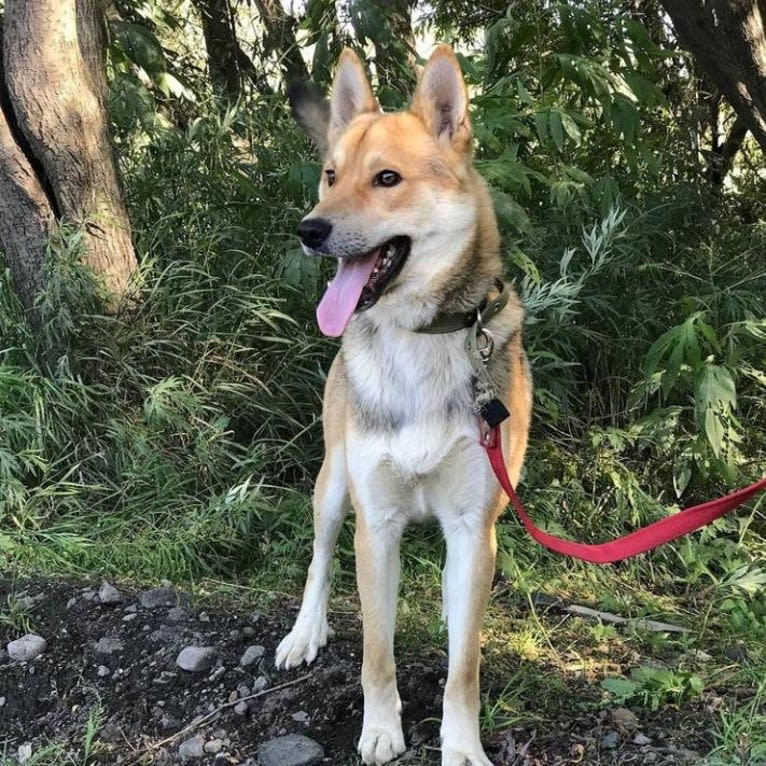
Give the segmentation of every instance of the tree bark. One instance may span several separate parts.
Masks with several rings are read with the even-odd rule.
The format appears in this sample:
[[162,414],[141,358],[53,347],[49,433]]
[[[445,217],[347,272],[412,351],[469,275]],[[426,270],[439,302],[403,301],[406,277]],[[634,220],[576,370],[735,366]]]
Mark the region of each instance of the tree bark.
[[236,32],[235,16],[229,0],[194,0],[194,4],[201,18],[211,80],[215,88],[231,100],[235,100],[241,95],[243,82],[249,79],[260,93],[270,93],[271,89],[262,73],[258,71],[252,60],[240,46]]
[[[6,0],[3,54],[8,101],[23,139],[14,141],[16,149],[9,146],[2,159],[11,162],[4,169],[4,179],[13,174],[13,157],[25,156],[27,169],[35,172],[37,187],[51,189],[48,201],[52,213],[83,228],[83,261],[101,280],[114,307],[127,290],[128,281],[137,264],[107,119],[103,6],[101,0]],[[46,212],[30,176],[27,191],[36,202],[29,210],[37,209],[45,219]],[[3,240],[7,255],[13,258],[14,246]],[[38,261],[25,262],[25,269],[39,268]],[[14,136],[10,130],[4,134],[7,142]],[[40,277],[31,282],[39,289]],[[2,229],[12,232],[5,224]]]
[[44,287],[44,254],[55,220],[52,206],[34,168],[18,144],[19,138],[13,127],[14,121],[4,86],[5,76],[4,67],[0,63],[0,192],[0,238],[15,289],[25,308],[31,311],[36,296]]
[[309,74],[296,39],[295,33],[296,23],[294,18],[286,13],[279,0],[255,0],[265,30],[263,41],[265,55],[276,55],[285,81],[290,82],[309,80]]
[[662,0],[662,4],[670,17],[680,41],[695,56],[710,78],[722,92],[744,124],[749,129],[764,151],[766,151],[766,33],[764,29],[766,14],[766,0]]
[[408,97],[415,83],[416,45],[412,25],[411,13],[413,4],[410,0],[370,0],[371,4],[377,8],[385,22],[380,31],[373,39],[375,51],[375,64],[380,89],[393,90],[401,96]]

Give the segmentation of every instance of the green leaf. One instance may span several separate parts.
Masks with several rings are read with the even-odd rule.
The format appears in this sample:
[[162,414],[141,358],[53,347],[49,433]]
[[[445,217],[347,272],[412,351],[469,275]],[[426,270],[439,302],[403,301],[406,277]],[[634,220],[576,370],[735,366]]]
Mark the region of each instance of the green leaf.
[[618,701],[623,701],[628,699],[635,695],[640,687],[640,683],[624,678],[618,678],[616,677],[603,679],[600,684],[602,688],[616,697]]

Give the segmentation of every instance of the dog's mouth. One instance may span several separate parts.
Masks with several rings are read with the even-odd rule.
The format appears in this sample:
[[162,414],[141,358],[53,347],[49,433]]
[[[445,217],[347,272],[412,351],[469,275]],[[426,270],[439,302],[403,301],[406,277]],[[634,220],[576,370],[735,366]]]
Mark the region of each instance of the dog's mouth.
[[326,291],[317,308],[317,317],[320,329],[326,336],[337,337],[343,334],[348,323],[355,312],[365,311],[372,307],[399,274],[410,252],[411,241],[408,237],[401,236],[393,238],[382,245],[362,255],[339,259],[338,270],[334,279],[329,283]]

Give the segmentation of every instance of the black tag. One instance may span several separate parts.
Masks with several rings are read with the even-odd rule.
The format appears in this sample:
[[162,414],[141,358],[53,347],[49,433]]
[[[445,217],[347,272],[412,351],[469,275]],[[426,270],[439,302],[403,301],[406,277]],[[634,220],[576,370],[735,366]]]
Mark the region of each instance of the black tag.
[[494,428],[510,416],[510,414],[502,402],[498,398],[494,398],[481,407],[479,411],[480,415],[490,428]]

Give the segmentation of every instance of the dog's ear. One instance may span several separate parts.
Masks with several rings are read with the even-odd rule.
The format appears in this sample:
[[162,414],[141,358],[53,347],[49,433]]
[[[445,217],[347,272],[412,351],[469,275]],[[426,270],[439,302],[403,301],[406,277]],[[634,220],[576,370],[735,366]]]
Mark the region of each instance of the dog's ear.
[[468,110],[468,96],[460,65],[450,46],[441,44],[433,52],[422,73],[412,102],[411,111],[419,117],[437,140],[450,143],[457,151],[466,152],[470,151],[472,143],[472,132]]
[[323,156],[327,153],[328,146],[328,133],[330,118],[330,103],[313,84],[303,81],[290,84],[287,94],[291,109],[293,115]]
[[347,48],[342,51],[333,81],[330,108],[330,121],[328,135],[329,143],[333,144],[356,116],[366,112],[379,112],[379,106],[374,97],[363,66],[356,54],[351,49]]

